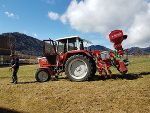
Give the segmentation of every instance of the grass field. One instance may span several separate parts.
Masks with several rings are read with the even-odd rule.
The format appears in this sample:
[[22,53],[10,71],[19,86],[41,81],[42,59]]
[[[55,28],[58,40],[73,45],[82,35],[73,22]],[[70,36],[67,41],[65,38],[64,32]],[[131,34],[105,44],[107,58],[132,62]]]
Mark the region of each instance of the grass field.
[[0,113],[9,111],[31,113],[150,113],[150,56],[144,56],[142,57],[131,57],[130,60],[129,71],[127,75],[121,78],[119,74],[115,69],[112,69],[113,74],[119,78],[113,79],[101,80],[101,77],[96,77],[96,79],[92,81],[82,82],[71,82],[67,80],[64,76],[57,81],[52,81],[41,83],[35,82],[34,74],[39,65],[33,65],[21,66],[18,74],[19,80],[19,84],[15,85],[10,83],[10,72],[8,71],[8,67],[0,68]]

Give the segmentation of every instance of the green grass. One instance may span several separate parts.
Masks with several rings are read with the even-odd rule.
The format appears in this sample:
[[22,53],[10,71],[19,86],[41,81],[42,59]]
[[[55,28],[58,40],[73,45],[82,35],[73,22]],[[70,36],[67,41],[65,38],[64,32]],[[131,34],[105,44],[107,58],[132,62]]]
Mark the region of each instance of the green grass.
[[129,72],[129,73],[132,72],[130,73],[135,73],[148,72],[149,71],[150,73],[150,56],[146,56],[140,57],[136,56],[138,57],[131,57],[130,59]]
[[[122,80],[121,78],[104,80],[96,79],[95,81],[85,82],[72,82],[65,79],[59,79],[59,81],[51,81],[42,83],[35,82],[34,74],[39,65],[31,65],[21,66],[18,74],[19,84],[15,85],[8,82],[11,80],[10,72],[8,71],[9,67],[0,68],[0,113],[2,108],[9,109],[20,112],[41,113],[111,113],[149,113],[150,111],[150,56],[143,56],[141,57],[130,57],[130,64],[128,68],[129,72],[128,71],[128,76],[135,76],[140,75],[140,77],[136,77],[132,79],[124,77]],[[112,73],[118,75],[119,74],[116,69],[112,68]]]
[[[128,68],[128,73],[138,74],[144,72],[150,72],[150,56],[141,56],[143,57],[139,56],[133,56],[135,57],[131,56],[133,57],[129,57],[129,63],[130,61]],[[111,69],[114,74],[119,74],[119,73],[116,69],[112,67]]]
[[[27,65],[25,66],[20,66],[19,72],[18,73],[19,81],[30,81],[34,79],[34,76],[37,69],[38,69],[38,65]],[[6,79],[11,78],[11,73],[13,72],[9,71],[9,67],[5,67],[7,68],[0,68],[0,79]]]

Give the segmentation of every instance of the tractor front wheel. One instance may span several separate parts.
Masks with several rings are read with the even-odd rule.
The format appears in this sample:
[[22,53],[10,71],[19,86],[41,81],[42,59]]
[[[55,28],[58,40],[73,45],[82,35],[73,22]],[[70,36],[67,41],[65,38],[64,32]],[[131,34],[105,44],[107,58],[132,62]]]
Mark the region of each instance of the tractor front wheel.
[[91,63],[90,59],[85,56],[81,55],[75,55],[71,57],[67,60],[65,67],[65,73],[70,80],[72,81],[76,81],[80,82],[81,81],[85,81],[87,80],[92,76],[93,72],[92,61]]
[[50,76],[47,71],[48,70],[42,69],[38,69],[35,75],[35,79],[39,82],[45,82],[50,80]]

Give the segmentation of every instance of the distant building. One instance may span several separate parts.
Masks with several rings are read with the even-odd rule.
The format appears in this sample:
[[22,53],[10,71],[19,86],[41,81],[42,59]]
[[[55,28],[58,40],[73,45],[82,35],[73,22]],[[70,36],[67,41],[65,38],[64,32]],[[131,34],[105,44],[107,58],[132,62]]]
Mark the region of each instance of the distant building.
[[15,38],[13,37],[2,35],[0,35],[0,64],[4,64],[7,63],[5,64],[9,63],[9,55],[14,53],[15,51],[15,47],[14,42],[15,44]]

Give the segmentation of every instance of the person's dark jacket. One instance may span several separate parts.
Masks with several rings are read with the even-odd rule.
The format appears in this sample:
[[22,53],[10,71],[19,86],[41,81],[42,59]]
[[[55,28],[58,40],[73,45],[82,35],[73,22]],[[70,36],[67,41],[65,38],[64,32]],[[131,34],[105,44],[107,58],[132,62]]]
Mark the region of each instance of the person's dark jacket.
[[11,65],[12,67],[15,63],[14,69],[19,69],[19,58],[13,58],[11,61]]

